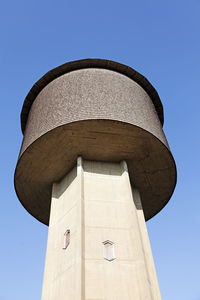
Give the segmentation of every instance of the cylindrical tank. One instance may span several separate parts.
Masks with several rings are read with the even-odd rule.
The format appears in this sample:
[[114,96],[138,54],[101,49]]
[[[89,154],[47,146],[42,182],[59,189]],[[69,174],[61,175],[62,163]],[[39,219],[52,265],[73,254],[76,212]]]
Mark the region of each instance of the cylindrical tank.
[[146,221],[152,217],[162,209],[169,200],[173,192],[176,182],[176,167],[162,128],[163,122],[163,111],[162,104],[156,91],[146,78],[131,68],[113,61],[98,59],[85,59],[64,64],[48,72],[34,85],[25,99],[21,114],[21,124],[24,137],[15,173],[15,186],[17,194],[23,206],[35,217],[42,222],[48,225],[50,212],[52,184],[62,179],[73,167],[76,163],[77,156],[81,156],[85,159],[90,160],[112,162],[127,161],[132,186],[136,187],[141,193],[143,208]]

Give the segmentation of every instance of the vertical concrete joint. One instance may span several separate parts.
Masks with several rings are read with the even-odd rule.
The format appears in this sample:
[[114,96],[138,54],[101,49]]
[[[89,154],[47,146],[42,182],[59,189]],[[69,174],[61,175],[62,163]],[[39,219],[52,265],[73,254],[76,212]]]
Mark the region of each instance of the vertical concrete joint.
[[84,260],[85,256],[85,233],[84,226],[85,228],[84,215],[84,175],[83,164],[83,160],[81,156],[80,155],[77,159],[77,175],[79,179],[80,199],[80,204],[79,202],[80,208],[80,219],[81,245],[81,251],[80,255],[81,261],[81,280],[80,282],[81,286],[81,300],[85,300],[85,264]]

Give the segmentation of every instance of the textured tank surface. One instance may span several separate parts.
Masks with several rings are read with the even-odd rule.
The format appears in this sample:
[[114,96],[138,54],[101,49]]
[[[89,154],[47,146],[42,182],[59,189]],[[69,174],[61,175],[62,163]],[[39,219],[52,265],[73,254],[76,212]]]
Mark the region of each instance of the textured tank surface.
[[146,220],[152,217],[162,209],[169,200],[173,192],[176,182],[176,166],[162,128],[163,120],[163,111],[161,102],[157,93],[147,79],[134,70],[124,65],[111,61],[96,59],[86,59],[65,64],[47,73],[31,89],[24,102],[21,115],[21,123],[24,137],[15,173],[15,186],[18,197],[25,208],[35,217],[43,223],[48,224],[50,211],[52,183],[60,180],[76,165],[76,160],[79,155],[88,160],[115,162],[126,160],[128,165],[132,186],[136,187],[141,193],[143,208]]

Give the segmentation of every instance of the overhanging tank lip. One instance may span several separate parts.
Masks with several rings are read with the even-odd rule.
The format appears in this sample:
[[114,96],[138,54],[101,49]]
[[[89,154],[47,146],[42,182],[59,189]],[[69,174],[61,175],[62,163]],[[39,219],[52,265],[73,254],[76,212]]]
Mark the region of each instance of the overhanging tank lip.
[[[31,209],[28,209],[26,204],[22,201],[21,200],[20,194],[17,187],[17,179],[16,181],[17,175],[17,169],[19,166],[20,162],[26,151],[31,149],[38,141],[39,140],[52,133],[55,129],[62,128],[70,124],[73,124],[81,122],[96,121],[106,121],[112,122],[123,123],[138,128],[146,133],[152,135],[165,149],[166,147],[167,153],[168,153],[174,168],[175,175],[174,180],[172,184],[171,193],[170,193],[168,198],[165,200],[160,208],[152,213],[149,217],[145,218],[145,221],[148,221],[158,214],[168,203],[170,200],[174,192],[177,182],[177,170],[175,160],[171,152],[170,148],[169,148],[156,136],[145,129],[133,124],[112,119],[83,119],[85,120],[74,121],[67,124],[63,124],[58,126],[58,127],[52,129],[41,135],[40,137],[33,141],[19,157],[17,163],[14,174],[14,183],[15,191],[20,202],[27,212],[39,221],[44,224],[48,226],[49,226],[49,222],[45,222],[42,218],[32,212]],[[77,156],[83,156],[80,152]],[[61,178],[59,178],[57,182],[61,180]],[[51,188],[53,183],[54,182],[51,182]]]
[[21,113],[21,130],[24,135],[27,120],[28,118],[29,112],[34,101],[43,88],[55,79],[69,72],[82,69],[92,68],[96,68],[105,69],[117,72],[122,74],[128,77],[133,80],[141,86],[147,93],[150,97],[154,105],[160,121],[163,127],[164,121],[164,116],[162,103],[158,94],[156,90],[146,78],[138,72],[132,68],[128,66],[111,60],[92,58],[77,60],[68,62],[53,69],[48,72],[35,83],[27,95],[24,101]]

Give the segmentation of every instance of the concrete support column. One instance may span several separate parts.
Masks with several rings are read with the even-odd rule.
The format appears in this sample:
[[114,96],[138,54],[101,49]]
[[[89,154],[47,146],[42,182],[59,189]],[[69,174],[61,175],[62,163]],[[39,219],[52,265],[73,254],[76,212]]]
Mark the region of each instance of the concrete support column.
[[[116,163],[107,163],[83,160],[78,158],[76,167],[63,178],[60,182],[53,185],[51,209],[43,289],[42,300],[141,300],[161,300],[149,241],[140,199],[138,191],[131,188],[126,162]],[[68,240],[67,247],[63,248],[63,242],[66,237],[66,231]]]
[[148,277],[150,283],[151,291],[153,299],[161,299],[160,291],[156,273],[156,271],[154,263],[152,254],[151,247],[148,235],[146,224],[144,217],[140,195],[139,191],[136,189],[132,189],[133,197],[136,208],[138,221],[139,225],[141,238],[142,242],[145,259],[147,269]]

